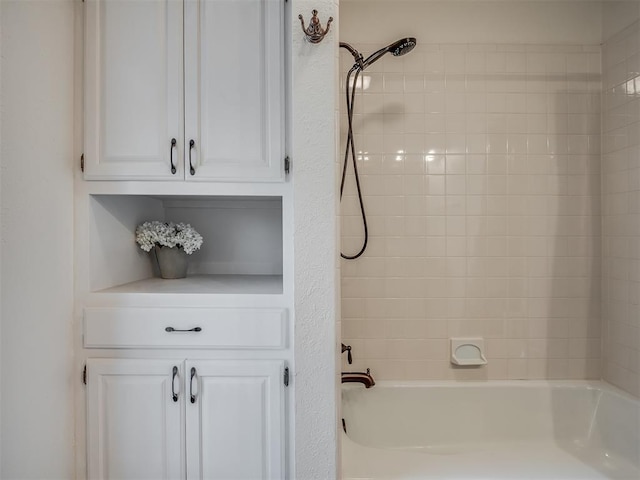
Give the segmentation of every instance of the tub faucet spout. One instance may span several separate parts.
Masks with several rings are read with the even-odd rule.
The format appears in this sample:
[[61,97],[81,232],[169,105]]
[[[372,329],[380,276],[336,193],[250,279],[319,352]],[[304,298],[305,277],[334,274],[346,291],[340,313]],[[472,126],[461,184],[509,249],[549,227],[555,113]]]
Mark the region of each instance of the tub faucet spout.
[[370,373],[370,368],[365,372],[342,372],[342,383],[359,383],[363,384],[366,388],[370,388],[376,384],[373,378]]

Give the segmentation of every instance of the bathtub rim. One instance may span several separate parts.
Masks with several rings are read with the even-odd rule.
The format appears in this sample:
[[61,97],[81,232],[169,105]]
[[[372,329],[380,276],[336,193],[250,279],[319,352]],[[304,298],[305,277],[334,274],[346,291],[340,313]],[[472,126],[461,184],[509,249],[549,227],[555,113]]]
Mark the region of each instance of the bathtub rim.
[[[640,398],[633,395],[612,384],[602,380],[553,380],[433,380],[376,380],[376,385],[370,389],[383,388],[463,388],[502,387],[537,388],[543,387],[552,388],[565,388],[595,390],[611,393],[640,404]],[[363,389],[363,385],[353,384],[341,384],[341,393],[348,390]]]

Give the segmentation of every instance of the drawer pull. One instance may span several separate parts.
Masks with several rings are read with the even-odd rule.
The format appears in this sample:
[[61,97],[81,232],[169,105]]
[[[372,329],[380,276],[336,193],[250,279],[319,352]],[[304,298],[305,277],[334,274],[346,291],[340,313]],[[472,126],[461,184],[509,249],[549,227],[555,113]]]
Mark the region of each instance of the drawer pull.
[[165,331],[170,333],[173,332],[199,332],[203,331],[201,327],[196,327],[189,329],[176,329],[173,327],[167,327],[166,326]]

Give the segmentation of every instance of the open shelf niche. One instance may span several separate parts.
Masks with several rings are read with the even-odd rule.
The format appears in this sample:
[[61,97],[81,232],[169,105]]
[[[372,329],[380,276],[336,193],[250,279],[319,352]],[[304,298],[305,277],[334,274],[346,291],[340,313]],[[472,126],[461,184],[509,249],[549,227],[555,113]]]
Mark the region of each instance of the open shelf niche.
[[[89,274],[90,291],[96,293],[135,293],[282,294],[283,245],[282,238],[282,197],[245,196],[239,197],[195,196],[120,195],[90,195]],[[159,278],[154,252],[145,253],[135,241],[136,225],[153,220],[189,223],[204,237],[202,248],[189,256],[189,268],[187,279],[167,280]]]

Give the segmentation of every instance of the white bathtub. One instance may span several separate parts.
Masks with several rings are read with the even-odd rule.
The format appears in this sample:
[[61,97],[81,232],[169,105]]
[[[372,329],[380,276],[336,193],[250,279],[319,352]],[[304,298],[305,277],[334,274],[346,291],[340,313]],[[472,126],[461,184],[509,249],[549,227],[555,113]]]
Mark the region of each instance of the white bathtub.
[[347,434],[342,436],[343,479],[578,479],[640,479],[640,401],[602,382],[540,382],[534,381],[506,382],[474,383],[402,383],[380,382],[370,390],[358,385],[343,385],[342,415],[346,424]]

